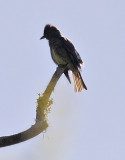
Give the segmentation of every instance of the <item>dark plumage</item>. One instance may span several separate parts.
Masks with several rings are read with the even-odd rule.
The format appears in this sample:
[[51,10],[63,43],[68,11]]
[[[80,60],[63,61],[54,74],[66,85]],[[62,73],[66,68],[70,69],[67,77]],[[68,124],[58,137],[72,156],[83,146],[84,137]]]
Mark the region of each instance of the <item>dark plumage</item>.
[[86,88],[87,91],[87,88],[81,76],[80,70],[81,68],[81,64],[83,64],[82,60],[79,54],[76,50],[74,46],[70,40],[62,36],[60,31],[54,26],[49,24],[47,24],[44,29],[44,33],[42,37],[40,39],[46,38],[49,42],[50,49],[52,58],[54,62],[58,65],[65,65],[67,66],[65,71],[64,72],[65,75],[70,83],[71,83],[68,73],[68,70],[71,70],[72,72],[73,77],[74,81],[74,88],[76,92],[79,92]]

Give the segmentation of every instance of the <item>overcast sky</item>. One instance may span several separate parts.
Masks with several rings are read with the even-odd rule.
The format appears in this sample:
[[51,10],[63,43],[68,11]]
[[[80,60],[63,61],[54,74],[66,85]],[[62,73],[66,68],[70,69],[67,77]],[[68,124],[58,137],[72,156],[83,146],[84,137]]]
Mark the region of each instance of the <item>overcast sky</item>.
[[31,126],[35,121],[36,100],[38,97],[38,93],[43,93],[51,77],[56,69],[56,65],[52,61],[47,40],[39,40],[43,33],[44,27],[47,23],[53,24],[59,28],[64,36],[68,37],[74,44],[85,64],[82,70],[82,76],[89,90],[78,93],[74,93],[73,84],[70,85],[63,74],[52,95],[54,102],[52,106],[51,112],[48,117],[49,127],[46,132],[28,141],[15,145],[0,149],[0,160],[35,160],[53,160],[116,160],[125,160],[125,0],[92,0],[84,1],[79,0],[75,1],[67,0],[59,1],[55,0],[51,1],[47,0],[26,0],[17,1],[15,0],[1,0],[0,3],[0,136],[9,135],[23,131]]

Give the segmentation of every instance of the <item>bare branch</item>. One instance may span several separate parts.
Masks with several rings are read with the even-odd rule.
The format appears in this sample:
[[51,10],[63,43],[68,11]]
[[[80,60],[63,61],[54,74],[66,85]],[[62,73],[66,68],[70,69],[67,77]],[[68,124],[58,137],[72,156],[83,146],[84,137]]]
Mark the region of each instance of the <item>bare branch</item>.
[[36,136],[47,129],[48,125],[47,120],[47,114],[50,108],[50,106],[52,103],[51,99],[50,101],[49,99],[51,94],[55,87],[58,80],[64,71],[65,70],[65,66],[59,66],[55,72],[45,91],[42,95],[41,94],[37,100],[36,118],[36,121],[34,125],[33,125],[28,129],[22,132],[13,135],[0,137],[0,147],[3,147],[19,143],[27,140],[32,138]]

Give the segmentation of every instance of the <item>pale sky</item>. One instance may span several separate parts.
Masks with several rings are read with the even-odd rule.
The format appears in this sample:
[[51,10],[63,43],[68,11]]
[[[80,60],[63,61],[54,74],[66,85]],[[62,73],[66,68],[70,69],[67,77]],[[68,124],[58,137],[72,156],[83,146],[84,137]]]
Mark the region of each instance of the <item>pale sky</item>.
[[39,40],[43,33],[44,26],[48,23],[55,25],[61,30],[62,34],[72,41],[84,62],[84,66],[82,69],[82,76],[89,90],[78,93],[74,93],[73,84],[69,84],[66,78],[62,76],[57,85],[52,96],[54,103],[52,106],[51,112],[48,117],[49,127],[46,132],[28,141],[18,144],[0,149],[0,160],[35,160],[53,160],[124,160],[125,158],[125,0],[94,0],[84,1],[79,0],[75,1],[67,0],[59,1],[39,0],[35,1],[31,0],[23,0],[19,1],[13,0],[0,1],[0,91],[0,136],[3,136],[17,133],[29,128],[35,121],[36,100],[38,97],[38,93],[43,93],[56,68],[56,66],[51,59],[50,52],[47,40]]

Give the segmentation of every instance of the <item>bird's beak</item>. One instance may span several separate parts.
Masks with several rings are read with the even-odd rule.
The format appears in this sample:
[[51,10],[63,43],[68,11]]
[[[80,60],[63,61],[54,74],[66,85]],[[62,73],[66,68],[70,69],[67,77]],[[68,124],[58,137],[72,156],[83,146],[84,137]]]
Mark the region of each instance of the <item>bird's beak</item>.
[[45,38],[44,34],[40,39],[41,40]]

